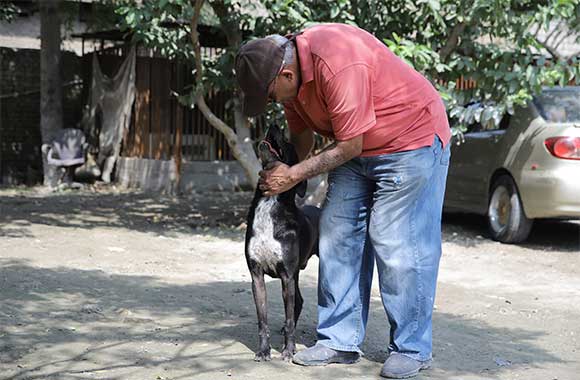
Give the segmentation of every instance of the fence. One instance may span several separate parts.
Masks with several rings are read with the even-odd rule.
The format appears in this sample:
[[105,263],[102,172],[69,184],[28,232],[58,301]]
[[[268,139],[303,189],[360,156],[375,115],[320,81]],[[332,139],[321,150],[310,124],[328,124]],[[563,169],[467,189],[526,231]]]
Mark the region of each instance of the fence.
[[[234,158],[225,138],[219,131],[211,126],[199,109],[186,107],[178,101],[177,93],[183,94],[195,84],[190,63],[159,57],[150,49],[139,48],[137,52],[136,67],[136,95],[130,127],[125,136],[121,155],[127,157],[146,158],[164,160],[180,155],[183,161],[228,161]],[[207,104],[217,117],[232,125],[233,111],[225,105],[231,97],[231,93],[212,91],[210,90],[206,97]],[[116,47],[97,52],[102,72],[110,76],[115,73],[127,53],[125,49]],[[256,128],[252,128],[252,137],[257,138],[263,133],[264,123],[259,119]],[[219,49],[204,47],[202,53],[210,57],[219,54]],[[90,56],[85,56],[85,67],[90,71],[92,60]]]

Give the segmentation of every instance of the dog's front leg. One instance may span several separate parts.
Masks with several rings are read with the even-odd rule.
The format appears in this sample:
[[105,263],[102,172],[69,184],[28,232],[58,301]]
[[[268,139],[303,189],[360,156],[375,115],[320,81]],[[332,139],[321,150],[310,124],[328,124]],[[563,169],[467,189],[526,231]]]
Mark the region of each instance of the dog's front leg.
[[281,276],[282,283],[283,297],[285,308],[285,345],[282,354],[282,359],[287,361],[291,360],[296,350],[295,347],[295,292],[295,279],[291,276]]
[[263,271],[256,273],[252,270],[252,289],[257,312],[259,333],[259,349],[255,356],[255,361],[267,361],[271,360],[270,347],[270,332],[267,320],[267,297]]

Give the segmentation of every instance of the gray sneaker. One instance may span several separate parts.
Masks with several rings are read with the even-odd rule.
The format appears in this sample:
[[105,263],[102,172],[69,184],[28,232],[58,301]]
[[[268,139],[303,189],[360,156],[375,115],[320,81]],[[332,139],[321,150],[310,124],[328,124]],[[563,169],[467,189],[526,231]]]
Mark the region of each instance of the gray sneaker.
[[317,344],[298,353],[293,356],[293,363],[305,366],[324,366],[331,363],[346,364],[352,364],[358,362],[360,359],[360,355],[358,352],[338,351],[327,347],[321,344]]
[[421,361],[415,360],[405,355],[394,352],[388,357],[383,366],[380,375],[383,377],[397,379],[403,379],[413,377],[417,375],[422,370],[430,368],[433,360]]

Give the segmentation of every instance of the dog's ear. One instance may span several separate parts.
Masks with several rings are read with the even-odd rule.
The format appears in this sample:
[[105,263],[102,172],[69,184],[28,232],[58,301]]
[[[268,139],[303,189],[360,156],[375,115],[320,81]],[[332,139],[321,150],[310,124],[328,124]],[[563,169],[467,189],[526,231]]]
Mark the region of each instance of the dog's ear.
[[307,180],[304,180],[297,185],[297,194],[302,198],[304,198],[307,190]]

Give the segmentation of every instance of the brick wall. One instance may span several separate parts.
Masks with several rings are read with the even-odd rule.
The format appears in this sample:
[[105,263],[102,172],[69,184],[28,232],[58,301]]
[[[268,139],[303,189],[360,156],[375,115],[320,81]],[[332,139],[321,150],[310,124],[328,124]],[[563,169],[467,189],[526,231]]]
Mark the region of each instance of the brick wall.
[[[42,171],[40,149],[41,140],[40,133],[40,50],[0,48],[0,185],[26,184],[31,185],[42,181]],[[68,85],[63,89],[64,127],[78,127],[82,113],[82,85]],[[72,53],[63,52],[63,84],[82,80],[81,69],[81,59]]]

